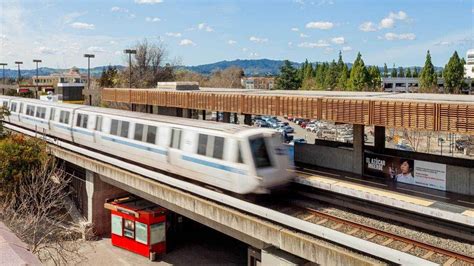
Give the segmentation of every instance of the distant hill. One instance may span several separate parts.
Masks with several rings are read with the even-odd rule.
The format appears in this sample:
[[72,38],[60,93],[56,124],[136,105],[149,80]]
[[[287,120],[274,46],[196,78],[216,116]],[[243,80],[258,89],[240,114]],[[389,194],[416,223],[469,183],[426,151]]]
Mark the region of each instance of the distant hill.
[[[182,66],[182,68],[202,74],[209,75],[213,72],[217,70],[222,70],[233,66],[238,67],[243,69],[246,76],[269,76],[278,75],[280,67],[283,65],[284,61],[282,60],[261,59],[253,60],[242,60],[239,59],[231,61],[221,61],[214,63],[195,66]],[[294,67],[300,67],[301,63],[291,62]]]
[[[42,68],[38,68],[38,74],[41,76],[46,76],[55,73],[64,73],[69,71],[69,69],[58,69],[46,67],[40,67]],[[90,69],[91,77],[100,77],[100,76],[102,72],[103,68],[107,68],[109,66],[99,66]],[[24,77],[31,77],[36,76],[36,69],[21,69],[21,76]],[[18,73],[17,69],[5,69],[5,76],[11,78],[17,78]],[[87,74],[87,69],[81,68],[79,68],[80,73],[83,74]],[[116,65],[117,69],[121,69],[125,68],[124,66]],[[0,77],[1,79],[2,72],[0,68]]]

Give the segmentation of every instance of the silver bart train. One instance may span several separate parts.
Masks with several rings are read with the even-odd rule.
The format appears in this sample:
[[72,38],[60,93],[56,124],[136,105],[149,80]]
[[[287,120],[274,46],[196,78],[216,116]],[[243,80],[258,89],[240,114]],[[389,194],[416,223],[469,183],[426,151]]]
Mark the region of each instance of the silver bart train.
[[91,148],[101,152],[201,182],[220,189],[240,194],[257,193],[269,193],[272,188],[286,184],[290,180],[292,163],[289,159],[286,147],[283,145],[279,134],[272,130],[254,128],[246,126],[147,114],[113,109],[47,102],[30,99],[0,96],[0,104],[9,109],[11,114],[4,120],[8,123],[35,131],[56,138]]

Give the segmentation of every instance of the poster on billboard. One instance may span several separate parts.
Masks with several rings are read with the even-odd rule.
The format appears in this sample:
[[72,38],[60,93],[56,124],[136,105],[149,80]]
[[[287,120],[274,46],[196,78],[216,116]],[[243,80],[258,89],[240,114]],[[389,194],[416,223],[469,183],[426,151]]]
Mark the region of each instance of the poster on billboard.
[[384,178],[392,180],[396,182],[421,186],[442,190],[446,190],[446,165],[442,164],[396,157],[389,156],[371,153],[365,153],[364,170],[364,174],[371,176]]

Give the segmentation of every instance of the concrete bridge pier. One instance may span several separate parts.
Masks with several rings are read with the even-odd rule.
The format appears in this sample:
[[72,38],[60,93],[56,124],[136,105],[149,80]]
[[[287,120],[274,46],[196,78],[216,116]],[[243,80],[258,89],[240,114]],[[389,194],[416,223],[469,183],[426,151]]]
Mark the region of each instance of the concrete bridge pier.
[[360,125],[354,124],[353,127],[353,163],[352,172],[358,174],[362,175],[363,174],[364,164],[364,131],[364,125]]
[[231,113],[229,112],[223,112],[223,122],[226,123],[230,123],[231,117]]
[[380,153],[384,153],[385,147],[385,140],[386,128],[382,126],[374,126],[374,144],[375,152]]
[[110,212],[104,208],[104,204],[107,199],[113,198],[128,194],[126,191],[111,185],[102,181],[99,175],[89,170],[86,170],[86,184],[87,204],[83,205],[87,207],[87,222],[93,229],[94,235],[101,236],[111,235],[110,234],[111,223]]
[[203,110],[201,111],[202,115],[202,120],[206,120],[206,110]]

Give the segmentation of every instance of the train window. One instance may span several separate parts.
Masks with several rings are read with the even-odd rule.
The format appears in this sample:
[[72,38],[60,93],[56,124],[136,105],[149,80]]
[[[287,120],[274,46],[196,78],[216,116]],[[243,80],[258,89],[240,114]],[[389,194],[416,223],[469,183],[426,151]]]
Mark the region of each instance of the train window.
[[199,134],[198,145],[198,151],[197,151],[199,155],[203,155],[206,156],[207,145],[208,139],[208,135],[203,134]]
[[143,124],[137,124],[139,123],[135,124],[135,127],[134,140],[141,141],[143,140],[143,136],[144,126]]
[[223,157],[224,142],[224,138],[222,137],[215,137],[214,140],[214,144],[213,157],[217,159],[222,159]]
[[126,138],[128,138],[129,126],[129,122],[123,121],[121,121],[121,125],[120,136]]
[[69,124],[69,120],[70,112],[66,111],[60,111],[60,117],[59,122],[65,124]]
[[88,120],[88,115],[84,114],[78,114],[77,117],[76,126],[79,127],[83,128],[87,128]]
[[95,130],[98,131],[102,131],[102,116],[97,116],[96,119]]
[[51,108],[50,115],[50,120],[54,121],[55,117],[55,108]]
[[118,127],[119,121],[114,119],[111,122],[110,134],[113,135],[118,135]]
[[13,102],[12,102],[11,106],[10,110],[11,109],[10,111],[12,112],[16,112],[17,107],[17,103]]
[[157,127],[155,126],[148,126],[147,137],[146,142],[148,143],[155,144],[156,142],[157,131]]
[[171,148],[180,149],[181,135],[181,129],[177,129],[173,128],[172,131],[170,145]]
[[8,101],[3,101],[3,106],[5,109],[8,108]]
[[26,110],[26,115],[30,116],[34,116],[35,111],[35,107],[30,105],[27,105]]
[[36,117],[38,118],[45,119],[46,113],[46,108],[44,107],[37,107],[36,110]]
[[271,163],[266,145],[265,141],[263,137],[262,137],[257,138],[249,140],[252,153],[256,168],[258,168],[271,167]]

